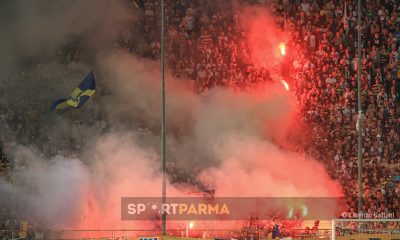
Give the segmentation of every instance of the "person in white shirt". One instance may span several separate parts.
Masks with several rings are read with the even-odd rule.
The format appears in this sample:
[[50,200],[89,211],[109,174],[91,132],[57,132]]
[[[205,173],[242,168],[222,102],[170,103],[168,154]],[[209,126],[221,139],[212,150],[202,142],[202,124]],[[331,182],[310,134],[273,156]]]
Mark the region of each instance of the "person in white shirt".
[[307,0],[303,0],[303,2],[301,4],[302,11],[305,13],[309,13],[308,12],[310,8],[310,3],[307,2]]

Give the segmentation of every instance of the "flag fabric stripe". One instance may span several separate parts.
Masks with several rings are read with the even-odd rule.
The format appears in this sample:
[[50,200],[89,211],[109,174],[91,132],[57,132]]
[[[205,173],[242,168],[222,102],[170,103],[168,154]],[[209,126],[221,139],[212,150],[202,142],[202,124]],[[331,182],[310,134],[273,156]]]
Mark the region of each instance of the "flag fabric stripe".
[[60,99],[55,100],[51,105],[50,107],[51,111],[58,110],[60,110],[68,108],[69,106],[67,102],[67,99],[63,98],[58,98]]
[[66,102],[68,101],[64,101],[60,103],[56,106],[57,111],[58,110],[60,110],[65,109],[70,107],[70,105]]
[[68,99],[62,98],[58,99],[51,104],[51,111],[65,109],[69,107],[79,108],[83,106],[86,101],[92,96],[94,95],[96,86],[93,71],[91,71],[85,78],[78,87],[79,88],[74,89],[69,98]]

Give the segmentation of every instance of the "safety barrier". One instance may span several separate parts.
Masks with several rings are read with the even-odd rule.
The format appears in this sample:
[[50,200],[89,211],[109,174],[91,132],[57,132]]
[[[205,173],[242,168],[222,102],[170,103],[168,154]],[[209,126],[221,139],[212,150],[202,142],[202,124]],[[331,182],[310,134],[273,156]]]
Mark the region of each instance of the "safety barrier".
[[400,240],[400,234],[354,234],[356,235],[352,235],[342,236],[336,237],[337,240]]
[[[94,229],[90,230],[37,230],[33,232],[9,231],[0,231],[0,239],[33,239],[37,240],[48,239],[73,240],[77,239],[82,240],[92,240],[96,239],[103,240],[169,240],[192,239],[224,239],[237,238],[245,236],[249,239],[271,239],[272,237],[271,231],[259,230],[250,230],[244,231],[236,229],[221,229],[217,230],[213,229],[204,229],[192,230],[189,235],[189,237],[186,237],[186,231],[182,230],[167,230],[167,236],[162,237],[160,231],[148,230],[113,229],[107,230]],[[313,239],[317,238],[324,239],[330,239],[330,233],[328,229],[325,229],[307,233],[305,229],[292,229],[282,233],[282,237],[289,237],[301,239]],[[391,239],[380,239],[383,240],[393,240]],[[344,240],[351,239],[349,238],[344,238]]]

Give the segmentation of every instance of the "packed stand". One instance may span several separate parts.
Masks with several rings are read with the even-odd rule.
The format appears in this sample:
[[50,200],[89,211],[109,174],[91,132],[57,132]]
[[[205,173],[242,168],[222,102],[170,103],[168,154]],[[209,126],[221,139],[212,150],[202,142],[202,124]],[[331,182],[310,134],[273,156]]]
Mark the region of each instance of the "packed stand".
[[[278,25],[291,34],[292,40],[287,43],[288,51],[295,52],[287,70],[291,75],[287,77],[297,96],[303,120],[310,129],[308,140],[304,145],[304,152],[324,163],[331,176],[340,182],[348,199],[346,212],[357,213],[357,175],[357,72],[358,66],[356,14],[356,1],[313,0],[309,1],[279,0],[273,6]],[[363,207],[365,212],[377,212],[394,213],[396,218],[400,218],[400,106],[400,69],[399,54],[400,32],[399,3],[390,0],[374,1],[363,1],[362,28],[362,100],[365,117],[362,128],[363,142],[363,186],[366,199]],[[240,28],[238,13],[234,11],[230,1],[194,0],[166,0],[166,55],[167,65],[176,78],[191,79],[200,94],[215,86],[228,87],[242,91],[272,80],[268,69],[257,68],[250,63],[250,51],[245,30]],[[144,41],[139,43],[127,43],[127,47],[141,56],[156,59],[160,58],[160,8],[159,1],[151,0],[129,0],[131,6],[140,9],[144,18],[141,27]],[[5,100],[0,99],[0,121],[5,121],[21,136],[31,135],[33,140],[41,136],[40,130],[46,131],[47,126],[34,126],[26,123],[38,122],[39,114],[33,111],[25,114],[12,111]],[[85,139],[79,136],[79,129],[86,125],[96,125],[103,130],[107,127],[107,123],[93,111],[89,111],[86,122],[76,121],[74,129],[77,136],[72,140],[61,144],[67,148],[75,148],[77,152]],[[10,146],[4,139],[0,139],[0,172],[8,171],[12,165],[2,150]],[[168,166],[168,171],[176,183],[188,178],[171,162]],[[237,1],[264,7],[265,1]],[[50,155],[57,154],[50,149],[41,149]],[[20,103],[27,105],[36,103],[27,101]],[[15,76],[16,80],[25,76]],[[75,118],[71,112],[70,119]],[[52,139],[46,139],[50,144]]]
[[[306,151],[312,156],[324,162],[331,176],[340,181],[346,196],[358,196],[357,169],[357,120],[358,116],[357,99],[357,73],[358,67],[356,9],[356,1],[339,2],[329,1],[310,2],[304,1],[300,4],[281,3],[281,12],[287,16],[287,29],[292,33],[293,45],[306,50],[293,61],[297,97],[303,111],[304,121],[312,128],[311,139]],[[362,125],[363,147],[362,151],[364,201],[363,212],[372,213],[392,213],[394,218],[399,218],[400,196],[400,169],[399,160],[400,143],[399,139],[400,125],[399,90],[400,66],[398,53],[399,49],[399,5],[394,1],[366,1],[363,5],[362,19],[361,92],[362,110],[365,116]],[[357,213],[357,198],[349,198],[347,212]]]
[[[250,50],[246,33],[239,23],[239,15],[234,13],[231,4],[224,1],[181,1],[165,0],[166,24],[166,60],[175,77],[193,80],[199,92],[204,92],[214,86],[229,87],[238,90],[248,89],[265,83],[271,80],[269,71],[265,68],[257,68],[250,62]],[[143,32],[149,42],[136,51],[152,58],[159,58],[160,48],[159,32],[160,28],[160,7],[158,1],[134,1],[142,9],[144,17]]]
[[[357,212],[357,201],[353,196],[358,196],[357,169],[357,72],[358,66],[357,39],[357,22],[356,1],[335,1],[331,0],[309,1],[295,1],[284,0],[276,2],[274,12],[278,23],[293,37],[287,44],[290,51],[294,52],[289,69],[291,82],[297,95],[303,120],[311,129],[309,142],[305,143],[305,152],[324,163],[332,177],[340,182],[348,199],[346,212]],[[363,186],[366,199],[363,208],[366,213],[378,212],[393,213],[395,217],[399,218],[400,196],[400,166],[399,162],[400,142],[400,85],[398,81],[400,77],[399,49],[400,35],[399,6],[396,1],[386,0],[384,1],[364,1],[362,9],[362,76],[362,99],[364,118],[362,129],[363,141]],[[194,80],[199,92],[203,92],[214,86],[226,86],[242,90],[270,80],[268,69],[258,69],[251,65],[249,47],[246,40],[246,31],[236,22],[239,18],[228,1],[166,1],[167,41],[166,53],[167,61],[176,77]],[[149,34],[151,40],[147,47],[147,54],[153,58],[159,58],[160,46],[158,31],[160,18],[158,1],[137,1],[142,8],[145,19],[145,28]],[[262,5],[266,1],[238,1],[244,3]]]

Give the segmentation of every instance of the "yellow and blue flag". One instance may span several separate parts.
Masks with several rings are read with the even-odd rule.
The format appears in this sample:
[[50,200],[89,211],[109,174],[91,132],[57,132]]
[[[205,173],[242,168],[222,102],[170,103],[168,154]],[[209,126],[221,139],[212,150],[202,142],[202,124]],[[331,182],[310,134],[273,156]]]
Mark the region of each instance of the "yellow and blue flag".
[[93,71],[91,71],[82,82],[71,94],[69,98],[60,98],[56,100],[52,103],[50,107],[51,111],[65,109],[71,107],[79,108],[83,106],[84,104],[95,92],[96,85],[94,76]]

